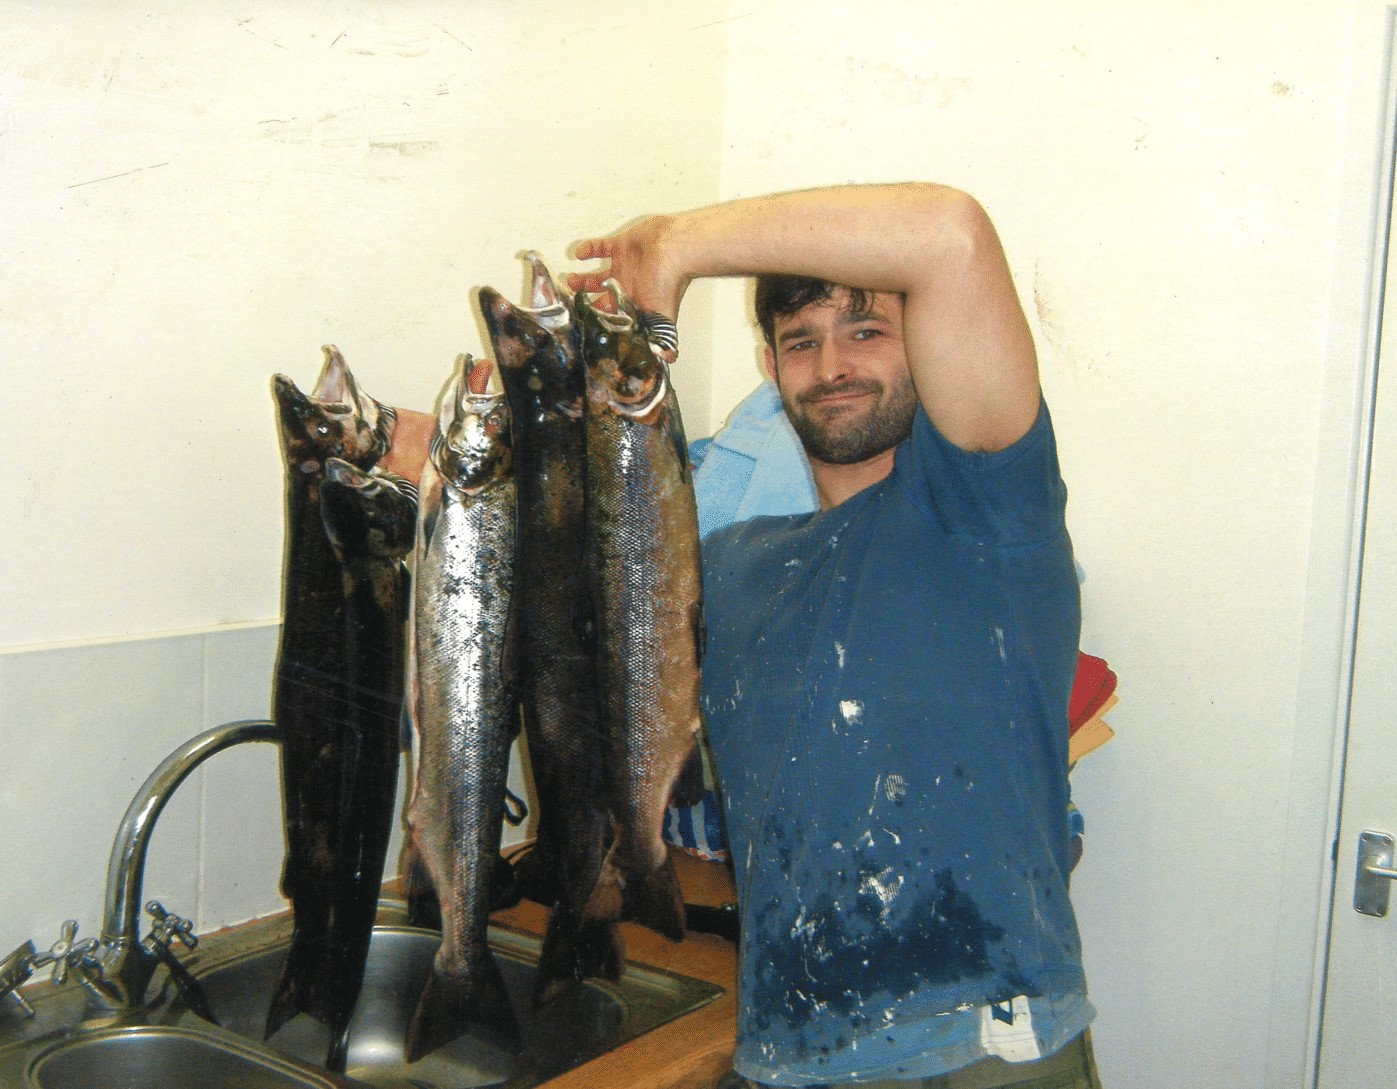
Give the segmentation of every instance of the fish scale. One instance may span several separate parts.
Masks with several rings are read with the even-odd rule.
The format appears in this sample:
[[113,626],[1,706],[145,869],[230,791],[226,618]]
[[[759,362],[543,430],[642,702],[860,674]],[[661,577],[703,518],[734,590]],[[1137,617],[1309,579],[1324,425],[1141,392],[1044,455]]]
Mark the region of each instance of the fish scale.
[[362,986],[393,822],[400,750],[400,722],[404,691],[403,671],[410,578],[404,562],[413,545],[416,525],[416,490],[406,481],[377,467],[365,474],[346,461],[330,458],[321,487],[322,522],[341,565],[347,606],[345,630],[350,678],[356,697],[339,750],[340,775],[332,918],[332,976],[326,989],[330,1007],[330,1050],[325,1063],[330,1070],[344,1071],[347,1058],[348,1029]]
[[481,289],[480,304],[512,415],[520,533],[518,557],[519,637],[521,700],[539,812],[536,842],[516,867],[522,892],[552,908],[535,979],[534,1001],[540,1005],[588,977],[619,979],[625,955],[615,922],[583,923],[582,912],[599,876],[610,823],[602,782],[605,747],[599,733],[592,606],[583,559],[585,492],[585,374],[577,343],[577,325],[570,305],[537,255],[529,254],[533,269],[532,307],[516,307],[490,288]]
[[344,571],[325,531],[320,503],[327,459],[337,457],[366,470],[388,450],[395,422],[394,412],[361,392],[337,348],[324,346],[322,372],[309,397],[288,377],[278,374],[273,380],[286,480],[286,537],[283,585],[283,621],[276,666],[272,712],[282,738],[281,766],[287,848],[281,887],[292,908],[293,934],[269,1008],[265,1031],[269,1037],[295,1014],[306,1013],[332,1026],[344,1019],[346,997],[351,1008],[354,998],[346,989],[344,901],[355,898],[361,876],[340,873],[336,862],[378,818],[391,820],[391,795],[386,814],[358,813],[361,819],[345,824],[341,810],[346,739],[363,726],[364,690],[370,688],[374,700],[392,700],[397,686],[390,672],[360,675],[348,626],[352,606],[345,590]]
[[684,936],[684,902],[661,830],[665,811],[683,770],[694,760],[699,718],[699,672],[702,637],[701,587],[696,507],[678,406],[664,361],[653,351],[638,312],[614,282],[607,282],[621,312],[604,315],[583,296],[575,300],[588,372],[586,553],[597,620],[598,682],[608,750],[607,777],[615,837],[583,915],[589,919],[632,919],[678,941]]
[[472,393],[483,386],[481,367],[462,355],[443,399],[438,428],[421,480],[410,659],[414,789],[408,812],[409,835],[439,897],[443,938],[408,1029],[404,1052],[410,1063],[471,1029],[511,1050],[519,1047],[518,1027],[504,982],[487,944],[491,880],[500,842],[509,751],[517,726],[512,657],[513,602],[516,501],[510,449],[508,410],[502,396]]

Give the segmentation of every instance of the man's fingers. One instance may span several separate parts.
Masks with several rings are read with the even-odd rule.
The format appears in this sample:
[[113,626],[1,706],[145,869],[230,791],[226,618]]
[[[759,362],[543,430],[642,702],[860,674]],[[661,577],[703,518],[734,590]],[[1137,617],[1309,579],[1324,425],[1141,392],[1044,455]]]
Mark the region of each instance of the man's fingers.
[[566,278],[570,289],[574,291],[586,291],[590,293],[602,292],[604,280],[610,276],[609,270],[595,273],[567,273]]
[[605,238],[585,239],[578,243],[575,252],[576,259],[581,260],[610,257],[609,239]]

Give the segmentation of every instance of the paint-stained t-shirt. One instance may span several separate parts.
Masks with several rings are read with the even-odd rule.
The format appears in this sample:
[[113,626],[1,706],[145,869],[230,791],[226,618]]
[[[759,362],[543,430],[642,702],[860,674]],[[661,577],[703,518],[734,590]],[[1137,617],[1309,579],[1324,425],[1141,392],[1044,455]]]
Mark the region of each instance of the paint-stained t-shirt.
[[718,531],[703,543],[707,629],[703,706],[721,784],[741,909],[742,942],[737,1069],[751,1079],[785,1085],[932,1076],[981,1059],[992,1007],[1032,1009],[1030,1054],[1050,1054],[1090,1022],[1077,928],[1068,896],[1067,703],[1076,664],[1080,619],[1078,591],[1050,417],[1044,405],[1031,431],[1009,449],[991,454],[969,454],[942,438],[921,410],[888,478],[827,512],[756,519]]

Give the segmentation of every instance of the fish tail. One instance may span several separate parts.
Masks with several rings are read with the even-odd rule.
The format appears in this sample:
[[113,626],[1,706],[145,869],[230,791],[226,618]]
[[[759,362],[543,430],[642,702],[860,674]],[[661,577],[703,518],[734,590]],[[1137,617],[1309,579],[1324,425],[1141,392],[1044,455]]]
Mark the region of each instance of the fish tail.
[[485,1040],[511,1052],[518,1052],[521,1046],[520,1031],[503,977],[492,956],[488,953],[477,961],[468,978],[444,977],[434,968],[427,980],[407,1030],[404,1047],[406,1061],[412,1063],[474,1029]]
[[315,1014],[311,983],[314,977],[306,942],[293,933],[271,1001],[264,1030],[264,1039],[268,1039],[297,1014],[303,1013]]
[[533,1007],[538,1008],[565,993],[587,978],[598,978],[614,981],[620,978],[624,964],[624,941],[614,921],[599,919],[580,919],[558,907],[552,914],[541,950],[533,994]]
[[348,1020],[344,1018],[344,1023],[331,1025],[330,1044],[325,1064],[327,1069],[334,1073],[344,1073],[346,1069],[348,1048],[349,1028]]
[[616,857],[617,844],[613,844],[602,866],[601,873],[583,911],[584,921],[633,921],[675,941],[683,940],[685,932],[685,911],[683,895],[671,857],[666,852],[660,864],[647,870],[622,872]]

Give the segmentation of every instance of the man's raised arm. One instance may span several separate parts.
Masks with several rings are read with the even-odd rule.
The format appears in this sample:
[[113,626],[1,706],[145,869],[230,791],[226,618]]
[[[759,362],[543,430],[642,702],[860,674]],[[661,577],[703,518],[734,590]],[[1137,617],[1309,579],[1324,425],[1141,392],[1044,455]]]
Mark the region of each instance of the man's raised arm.
[[600,291],[603,279],[612,275],[639,305],[675,317],[688,285],[696,278],[770,273],[803,275],[875,291],[900,293],[904,300],[904,334],[912,380],[929,417],[949,440],[968,450],[999,450],[1013,443],[1031,427],[1040,406],[1037,365],[1033,341],[996,232],[981,206],[966,193],[940,185],[909,183],[806,190],[740,200],[680,213],[646,217],[610,236],[585,240],[575,249],[578,259],[605,258],[610,267],[568,277],[575,290]]

